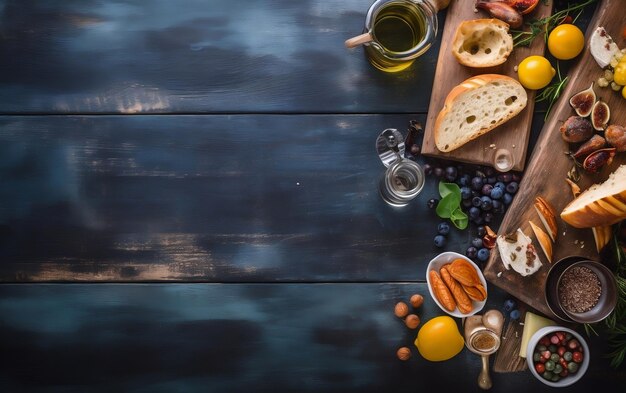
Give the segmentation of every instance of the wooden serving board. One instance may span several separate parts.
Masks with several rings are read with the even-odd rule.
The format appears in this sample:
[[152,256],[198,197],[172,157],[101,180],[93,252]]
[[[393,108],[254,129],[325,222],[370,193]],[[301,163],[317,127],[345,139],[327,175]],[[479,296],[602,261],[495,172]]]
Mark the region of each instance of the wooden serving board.
[[[553,109],[540,134],[518,192],[504,217],[499,230],[499,234],[508,233],[520,228],[533,239],[543,265],[534,275],[523,277],[512,270],[505,270],[496,247],[483,271],[488,281],[501,288],[549,317],[554,318],[544,299],[544,287],[547,273],[552,264],[548,263],[533,234],[529,224],[529,219],[542,226],[533,206],[536,196],[542,196],[552,204],[557,212],[558,235],[553,247],[553,263],[567,256],[577,255],[595,260],[599,259],[591,229],[575,229],[566,224],[558,215],[573,198],[571,190],[565,180],[568,172],[572,167],[572,161],[564,152],[568,150],[568,145],[561,139],[559,128],[563,121],[575,113],[569,105],[569,98],[574,94],[586,88],[602,74],[587,46],[572,66],[569,74],[570,80]],[[615,38],[620,47],[626,46],[626,42],[621,38],[624,4],[622,0],[601,0],[587,30],[586,43],[597,26],[604,26],[608,33]],[[611,110],[610,124],[626,125],[626,102],[619,93],[614,92],[609,88],[596,87],[594,89],[598,98],[608,103]],[[626,153],[618,153],[610,166],[604,167],[602,171],[594,175],[583,173],[579,185],[584,192],[591,184],[604,181],[620,164],[626,163]]]
[[[505,63],[497,67],[481,68],[472,68],[461,65],[451,52],[451,45],[457,28],[460,23],[466,20],[490,18],[489,14],[485,11],[474,12],[474,1],[452,1],[447,12],[445,25],[432,90],[422,149],[423,154],[430,156],[477,164],[493,166],[495,153],[497,148],[508,148],[512,153],[515,163],[513,169],[520,171],[524,169],[527,149],[531,128],[534,105],[535,91],[527,90],[528,96],[528,103],[526,108],[517,116],[488,133],[449,153],[442,153],[435,145],[433,127],[437,116],[442,108],[446,97],[452,88],[468,78],[476,75],[494,73],[507,75],[517,79],[514,67],[529,55],[544,54],[545,42],[541,39],[536,39],[530,47],[521,47],[515,48]],[[525,19],[532,18],[539,18],[549,15],[552,9],[552,0],[547,6],[542,1],[531,14],[525,16]]]

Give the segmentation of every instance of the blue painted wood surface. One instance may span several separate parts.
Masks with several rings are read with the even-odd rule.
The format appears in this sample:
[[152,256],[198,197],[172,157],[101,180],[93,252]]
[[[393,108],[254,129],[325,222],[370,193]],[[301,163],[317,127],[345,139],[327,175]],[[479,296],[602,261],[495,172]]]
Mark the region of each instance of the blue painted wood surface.
[[[389,75],[379,72],[366,62],[362,48],[346,50],[344,40],[362,32],[370,1],[364,0],[279,0],[263,1],[229,0],[141,1],[103,2],[99,0],[71,1],[18,1],[4,0],[0,5],[0,113],[102,113],[288,112],[335,113],[427,112],[439,44],[439,40],[425,56],[400,75]],[[446,14],[442,10],[439,16],[442,25]]]
[[[393,313],[395,303],[419,292],[425,296],[425,303],[417,312],[423,322],[442,313],[427,293],[425,284],[405,283],[375,284],[151,284],[1,285],[0,291],[0,390],[7,392],[70,391],[191,392],[354,392],[479,391],[476,381],[480,368],[479,356],[466,349],[450,361],[434,363],[423,360],[413,345],[417,331],[408,329]],[[626,374],[609,371],[608,361],[598,354],[603,342],[592,339],[592,367],[580,382],[568,388],[568,392],[588,392],[599,386],[617,391],[626,380]],[[554,390],[538,382],[529,372],[493,374],[494,392],[548,392]],[[408,362],[396,359],[396,349],[403,346],[411,347],[413,356]],[[501,303],[489,301],[486,307],[500,307]]]

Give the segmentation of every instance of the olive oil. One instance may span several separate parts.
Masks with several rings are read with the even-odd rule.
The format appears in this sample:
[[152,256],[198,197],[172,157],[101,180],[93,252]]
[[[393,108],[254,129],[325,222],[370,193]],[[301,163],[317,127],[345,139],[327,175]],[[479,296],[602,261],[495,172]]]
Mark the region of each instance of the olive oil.
[[396,72],[405,69],[411,65],[414,59],[397,60],[403,58],[405,54],[421,44],[427,33],[427,18],[422,9],[410,5],[403,1],[389,3],[382,7],[375,17],[372,32],[375,43],[381,47],[376,49],[375,45],[366,45],[366,52],[370,61],[375,67],[388,72]]

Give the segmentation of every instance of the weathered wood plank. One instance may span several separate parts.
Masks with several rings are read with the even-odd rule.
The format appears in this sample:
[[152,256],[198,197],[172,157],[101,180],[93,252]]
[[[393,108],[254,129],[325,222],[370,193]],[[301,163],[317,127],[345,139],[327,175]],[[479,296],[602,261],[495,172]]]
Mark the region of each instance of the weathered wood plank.
[[[393,305],[415,293],[425,294],[425,302],[418,314],[424,322],[441,313],[422,284],[154,284],[0,285],[0,390],[37,392],[56,391],[117,391],[158,392],[162,391],[259,392],[353,392],[478,391],[476,379],[480,369],[479,357],[466,349],[450,361],[435,363],[425,361],[411,345],[416,334],[393,315]],[[593,337],[590,370],[580,382],[567,389],[572,392],[587,392],[598,386],[617,388],[625,382],[624,371],[609,372],[608,360],[602,357],[603,341]],[[492,373],[494,392],[552,391],[526,372],[509,374]],[[407,362],[397,361],[395,352],[401,345],[413,348],[413,357]]]
[[[412,68],[398,75],[386,75],[368,64],[362,48],[348,50],[343,46],[346,39],[362,32],[369,1],[357,0],[306,0],[297,2],[280,0],[257,2],[237,0],[187,1],[183,3],[152,0],[149,5],[140,0],[106,3],[96,0],[82,1],[8,1],[0,3],[0,113],[90,113],[297,112],[364,113],[399,112],[410,113],[427,111],[440,40]],[[445,10],[439,14],[441,27],[444,22]]]
[[[428,178],[423,193],[406,208],[397,210],[386,205],[378,195],[378,182],[385,169],[375,153],[375,138],[384,128],[395,127],[405,132],[410,119],[423,120],[423,115],[281,116],[52,116],[0,117],[0,281],[139,281],[186,280],[231,281],[392,280],[423,280],[427,262],[441,251],[432,244],[439,218],[425,206],[427,199],[438,196],[435,178]],[[453,231],[447,249],[464,253],[473,233]]]

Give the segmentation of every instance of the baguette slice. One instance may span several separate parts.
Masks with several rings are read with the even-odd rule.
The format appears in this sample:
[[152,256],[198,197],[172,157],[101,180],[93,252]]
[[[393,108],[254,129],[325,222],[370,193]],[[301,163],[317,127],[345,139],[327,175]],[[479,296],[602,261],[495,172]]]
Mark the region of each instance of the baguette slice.
[[577,228],[588,228],[592,227],[612,225],[622,220],[626,219],[626,164],[616,169],[605,182],[593,185],[581,194],[564,208],[560,215],[562,219],[570,225]]
[[456,149],[501,125],[521,112],[527,106],[527,93],[519,82],[508,76],[496,74],[484,74],[470,78],[453,88],[448,95],[441,110],[436,119],[434,127],[434,137],[437,148],[443,152],[449,152]]
[[457,28],[452,46],[452,53],[460,64],[467,66],[476,68],[489,67],[499,65],[505,62],[513,49],[513,41],[512,37],[509,33],[509,25],[497,19],[476,19],[461,22]]

